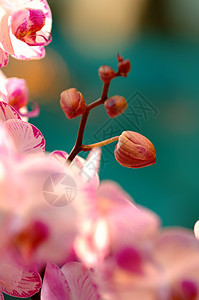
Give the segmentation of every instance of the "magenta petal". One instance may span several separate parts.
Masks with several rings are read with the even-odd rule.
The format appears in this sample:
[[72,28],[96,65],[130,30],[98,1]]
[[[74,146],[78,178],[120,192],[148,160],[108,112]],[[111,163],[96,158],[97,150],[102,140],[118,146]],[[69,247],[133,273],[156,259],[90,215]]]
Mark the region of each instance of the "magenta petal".
[[64,265],[61,269],[68,283],[72,295],[72,299],[85,300],[99,300],[100,298],[97,288],[97,287],[92,278],[93,274],[91,270],[85,268],[83,264],[78,262],[69,262]]
[[2,293],[0,291],[0,300],[4,300],[4,297]]
[[20,282],[14,288],[11,292],[9,291],[3,290],[3,292],[11,296],[23,298],[30,297],[38,292],[40,292],[39,291],[41,287],[41,280],[40,275],[36,272],[29,272],[24,271],[22,274],[22,276]]
[[47,264],[45,273],[42,287],[41,292],[41,300],[61,300],[59,299],[67,300],[71,300],[70,293],[70,289],[66,280],[62,272],[55,264],[48,262]]
[[13,107],[12,107],[8,104],[4,102],[1,102],[0,100],[0,120],[4,122],[10,119],[17,119],[21,120],[20,116],[19,115]]
[[19,120],[7,120],[3,125],[8,131],[12,137],[14,141],[19,153],[29,153],[44,152],[45,150],[45,141],[43,136],[39,130],[36,127],[29,123]]

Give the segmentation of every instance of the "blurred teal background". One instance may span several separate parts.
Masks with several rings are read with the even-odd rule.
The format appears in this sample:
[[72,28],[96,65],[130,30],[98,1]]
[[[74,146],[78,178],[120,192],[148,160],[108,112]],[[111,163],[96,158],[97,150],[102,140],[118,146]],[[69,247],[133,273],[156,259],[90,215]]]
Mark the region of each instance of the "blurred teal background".
[[[110,136],[112,130],[118,133],[126,129],[137,131],[149,138],[155,145],[157,157],[157,162],[154,166],[142,169],[126,169],[119,165],[114,158],[113,153],[114,148],[111,144],[107,149],[103,148],[103,156],[100,174],[100,179],[111,179],[117,181],[134,199],[138,203],[148,207],[160,215],[164,226],[172,225],[192,227],[199,216],[199,190],[198,177],[199,155],[199,123],[198,119],[199,105],[199,4],[198,0],[185,1],[181,0],[165,0],[160,2],[147,0],[112,0],[106,1],[80,0],[72,1],[60,0],[54,1],[48,1],[52,9],[53,17],[53,41],[47,48],[47,54],[45,60],[32,62],[20,62],[12,59],[10,63],[4,70],[7,75],[11,76],[26,77],[30,90],[30,97],[40,103],[41,111],[39,118],[29,120],[41,130],[45,137],[48,151],[59,149],[70,152],[75,142],[80,119],[67,120],[59,105],[60,93],[66,88],[75,87],[82,92],[88,104],[100,96],[102,85],[98,76],[98,67],[103,64],[108,64],[116,68],[117,64],[116,56],[118,52],[123,56],[131,60],[132,68],[128,78],[117,78],[112,82],[109,95],[119,94],[125,96],[130,102],[129,107],[125,114],[113,120],[109,120],[103,107],[91,112],[87,125],[85,135],[85,142],[91,143],[99,140],[105,133]],[[146,107],[146,112],[137,107],[140,103]],[[132,114],[132,108],[138,113],[137,119]]]
[[[70,87],[75,87],[82,92],[88,103],[100,97],[102,85],[98,77],[98,69],[100,65],[109,64],[116,69],[117,63],[116,56],[118,52],[123,56],[131,60],[132,68],[128,78],[117,78],[112,82],[109,95],[124,95],[128,100],[129,106],[125,114],[113,120],[109,119],[103,107],[98,108],[90,114],[85,133],[85,143],[91,143],[99,141],[101,137],[116,135],[126,129],[140,132],[151,140],[156,147],[157,162],[154,166],[141,169],[127,169],[119,165],[114,158],[113,152],[114,148],[113,144],[104,149],[100,173],[100,179],[111,179],[117,181],[133,198],[136,202],[145,206],[158,213],[164,226],[184,226],[192,228],[199,217],[199,189],[198,178],[199,156],[199,20],[199,0],[165,0],[159,1],[151,0],[103,0],[99,1],[87,0],[77,0],[73,1],[61,0],[51,1],[49,3],[52,9],[53,17],[53,42],[48,46],[46,58],[42,61],[20,62],[12,59],[9,65],[4,70],[9,77],[26,77],[30,90],[30,98],[38,101],[41,107],[41,113],[39,118],[29,120],[40,129],[46,138],[46,147],[48,152],[57,149],[70,152],[75,142],[80,119],[67,120],[59,105],[60,92]],[[140,109],[140,105],[144,106],[146,110]]]

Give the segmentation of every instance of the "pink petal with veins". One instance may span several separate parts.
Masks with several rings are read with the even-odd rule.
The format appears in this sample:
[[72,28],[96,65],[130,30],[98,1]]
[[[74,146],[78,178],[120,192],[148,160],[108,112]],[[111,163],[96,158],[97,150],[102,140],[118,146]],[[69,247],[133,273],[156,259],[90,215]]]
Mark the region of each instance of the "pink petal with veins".
[[94,273],[90,270],[85,268],[82,263],[76,262],[69,262],[64,265],[60,270],[55,264],[49,263],[47,265],[42,288],[41,293],[41,300],[58,300],[62,299],[67,300],[101,300],[95,284],[92,277]]
[[61,269],[68,283],[71,293],[71,300],[76,300],[74,299],[83,300],[99,300],[100,298],[97,288],[96,284],[94,283],[93,276],[94,272],[90,269],[87,269],[82,263],[76,262],[69,262],[64,265]]
[[11,291],[6,291],[8,290],[4,289],[3,292],[11,296],[16,297],[23,298],[30,297],[37,293],[40,290],[41,286],[41,279],[40,275],[36,272],[33,272],[23,271],[21,278],[19,282]]
[[30,153],[41,152],[45,152],[45,140],[43,136],[39,130],[36,127],[29,123],[19,120],[7,120],[3,125],[9,133],[13,140],[14,141],[19,153]]
[[11,261],[6,259],[4,256],[3,260],[1,256],[0,265],[0,290],[4,292],[6,290],[10,292],[13,288],[14,287],[20,282],[22,274],[23,268],[17,265],[16,265]]
[[7,103],[0,101],[0,119],[3,123],[4,122],[10,119],[16,119],[21,120],[21,118],[14,108],[7,104]]
[[48,262],[46,268],[42,287],[41,292],[41,300],[58,300],[62,299],[67,300],[71,300],[70,295],[70,289],[66,279],[63,273],[62,272],[55,264]]

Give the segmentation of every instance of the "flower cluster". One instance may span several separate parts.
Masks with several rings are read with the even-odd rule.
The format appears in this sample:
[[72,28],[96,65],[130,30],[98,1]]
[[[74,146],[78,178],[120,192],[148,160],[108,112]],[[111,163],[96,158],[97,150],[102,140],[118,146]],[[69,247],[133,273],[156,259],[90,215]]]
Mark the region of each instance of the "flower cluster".
[[[30,113],[27,109],[28,97],[28,89],[24,79],[8,78],[0,71],[0,252],[0,299],[4,299],[4,294],[22,298],[29,297],[33,299],[50,300],[68,299],[73,300],[157,300],[199,300],[199,242],[190,230],[179,228],[162,229],[159,217],[151,211],[137,204],[119,185],[112,181],[100,181],[98,173],[100,167],[101,147],[117,141],[114,154],[117,161],[123,166],[130,168],[139,168],[153,165],[156,161],[155,149],[151,141],[139,133],[128,130],[106,140],[87,145],[83,144],[83,136],[89,113],[100,105],[103,105],[109,117],[114,118],[125,112],[128,104],[124,97],[119,95],[107,96],[111,81],[118,76],[127,77],[131,68],[129,60],[118,55],[118,67],[117,71],[106,65],[99,67],[99,76],[103,84],[102,96],[87,106],[82,94],[73,87],[61,93],[60,105],[66,117],[70,119],[81,117],[78,135],[75,145],[70,153],[58,149],[50,153],[45,152],[45,140],[40,130],[28,122],[28,118],[37,116],[39,112],[38,104]],[[0,65],[6,66],[9,54],[20,59],[43,58],[45,45],[49,43],[51,24],[51,13],[46,0],[0,0]],[[77,155],[82,151],[89,152],[86,160]],[[195,235],[199,237],[199,226],[196,222]]]

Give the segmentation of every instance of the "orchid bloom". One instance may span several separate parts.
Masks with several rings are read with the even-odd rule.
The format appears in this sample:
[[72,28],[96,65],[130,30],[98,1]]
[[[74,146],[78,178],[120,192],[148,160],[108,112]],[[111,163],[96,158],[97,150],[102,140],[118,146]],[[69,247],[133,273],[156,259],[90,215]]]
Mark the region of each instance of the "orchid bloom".
[[[2,124],[0,124],[0,161],[0,185],[1,195],[0,212],[2,215],[0,230],[1,237],[0,250],[7,249],[11,256],[20,263],[27,265],[42,264],[49,260],[59,263],[63,263],[67,258],[73,248],[74,239],[77,234],[78,215],[75,207],[68,205],[70,201],[67,202],[67,193],[71,191],[71,179],[75,184],[75,197],[73,200],[78,202],[81,197],[81,185],[88,186],[93,185],[97,186],[98,182],[98,177],[96,173],[99,163],[99,150],[94,151],[86,161],[77,157],[77,163],[70,168],[67,164],[60,163],[60,157],[63,158],[64,152],[57,151],[49,156],[44,154],[45,141],[40,131],[30,124],[22,121],[14,108],[3,102],[0,102],[0,117]],[[62,246],[57,248],[58,243]]]
[[39,112],[39,105],[35,102],[34,101],[35,108],[31,111],[27,111],[28,95],[28,89],[26,81],[24,79],[14,78],[16,77],[8,78],[6,77],[0,69],[0,100],[14,107],[24,120],[28,121],[28,117],[34,117],[38,116]]
[[146,300],[152,300],[156,299],[161,300],[199,300],[199,242],[194,237],[191,231],[179,228],[177,229],[165,229],[159,234],[151,245],[148,256],[142,257],[140,264],[140,273],[132,271],[126,274],[116,274],[107,280],[107,277],[100,278],[99,282],[103,291],[107,296],[103,299],[130,300],[135,300],[139,299]]
[[48,263],[46,269],[42,287],[41,292],[41,300],[58,300],[62,299],[69,300],[100,300],[101,298],[100,296],[93,278],[94,272],[92,269],[87,269],[82,263],[78,262],[67,262],[60,270],[56,265],[52,263]]
[[15,297],[23,298],[30,297],[37,293],[40,290],[41,286],[41,279],[39,273],[35,271],[26,270],[26,269],[21,267],[10,261],[4,257],[0,259],[0,300],[4,300],[4,296],[3,296],[2,292],[8,295]]
[[0,0],[0,67],[5,66],[8,62],[9,55],[10,55],[18,59],[39,59],[45,56],[45,52],[44,47],[50,42],[49,40],[51,29],[52,23],[52,19],[51,12],[46,0]]
[[100,183],[98,190],[96,187],[85,188],[84,195],[78,203],[75,200],[72,205],[77,206],[80,216],[79,229],[80,233],[77,237],[75,243],[75,249],[80,259],[88,266],[97,266],[103,269],[106,264],[106,259],[112,255],[117,255],[123,251],[130,249],[135,252],[144,244],[146,248],[149,242],[157,233],[159,229],[159,218],[153,213],[144,208],[133,205],[131,197],[126,193],[114,182],[105,182]]

